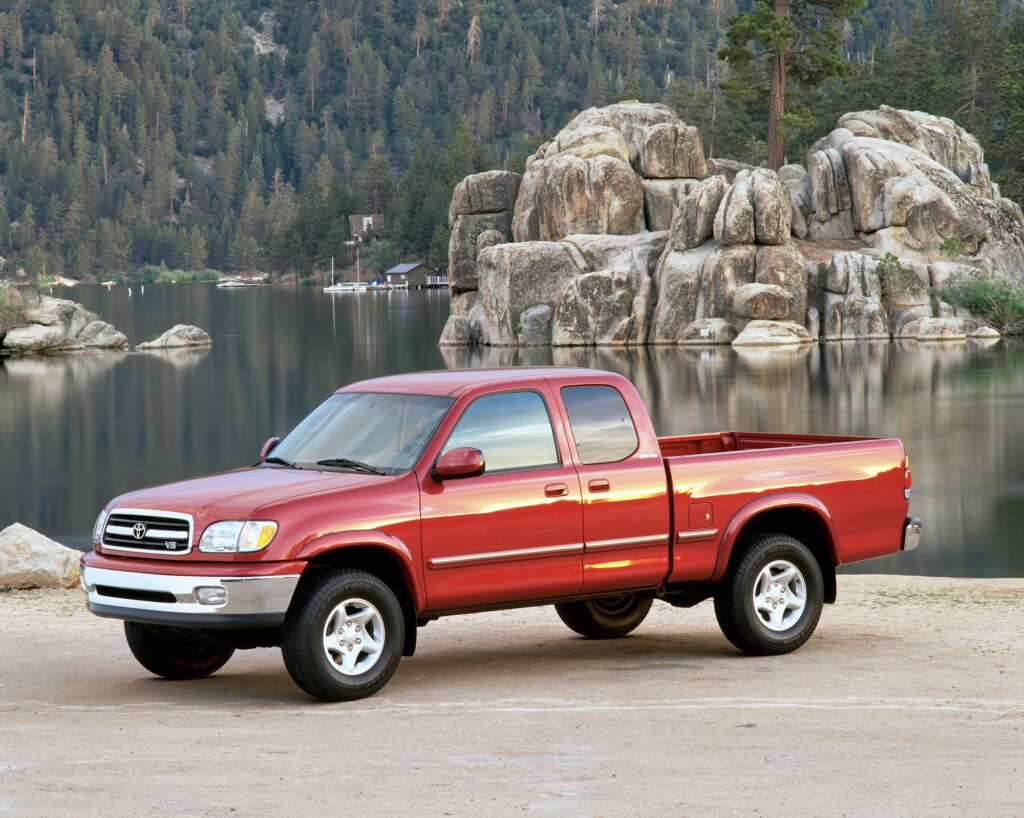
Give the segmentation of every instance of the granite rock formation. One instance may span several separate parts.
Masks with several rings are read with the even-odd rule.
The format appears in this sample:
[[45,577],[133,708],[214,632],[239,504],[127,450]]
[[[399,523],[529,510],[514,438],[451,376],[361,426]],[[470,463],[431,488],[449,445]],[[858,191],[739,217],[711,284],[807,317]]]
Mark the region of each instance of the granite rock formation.
[[808,151],[806,165],[788,164],[777,172],[726,160],[705,158],[699,134],[665,106],[632,102],[584,111],[526,161],[523,177],[496,171],[467,177],[457,188],[452,200],[450,262],[451,315],[440,342],[444,345],[553,346],[732,343],[738,346],[798,344],[814,340],[885,339],[939,340],[992,335],[991,328],[936,296],[951,276],[993,275],[1020,285],[1024,280],[1024,215],[991,181],[978,141],[950,120],[886,107],[848,114]]

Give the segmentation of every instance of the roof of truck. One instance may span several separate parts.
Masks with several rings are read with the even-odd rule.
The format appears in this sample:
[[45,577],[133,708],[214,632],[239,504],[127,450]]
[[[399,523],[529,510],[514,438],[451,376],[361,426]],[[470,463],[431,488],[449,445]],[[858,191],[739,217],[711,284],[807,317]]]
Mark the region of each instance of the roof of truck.
[[406,373],[364,380],[347,385],[337,391],[368,391],[457,396],[468,390],[483,386],[506,385],[541,379],[554,379],[581,378],[598,380],[604,382],[622,377],[614,373],[594,369],[552,366],[548,367],[512,367],[481,369],[461,369]]

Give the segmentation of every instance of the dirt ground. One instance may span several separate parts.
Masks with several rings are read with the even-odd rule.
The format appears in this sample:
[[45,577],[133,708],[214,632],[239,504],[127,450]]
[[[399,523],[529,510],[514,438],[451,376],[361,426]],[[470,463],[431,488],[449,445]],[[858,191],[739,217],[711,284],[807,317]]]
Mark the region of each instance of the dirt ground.
[[276,650],[240,652],[210,680],[170,683],[149,676],[129,655],[119,623],[87,614],[79,591],[0,592],[0,813],[37,816],[294,815],[478,815],[557,814],[595,816],[784,815],[1024,815],[1024,580],[962,580],[844,575],[838,604],[827,607],[814,638],[796,653],[776,658],[743,657],[720,636],[710,602],[685,611],[657,603],[646,622],[628,639],[598,642],[576,638],[548,607],[451,618],[432,623],[421,632],[417,656],[403,660],[393,680],[374,698],[346,704],[318,704],[293,685]]

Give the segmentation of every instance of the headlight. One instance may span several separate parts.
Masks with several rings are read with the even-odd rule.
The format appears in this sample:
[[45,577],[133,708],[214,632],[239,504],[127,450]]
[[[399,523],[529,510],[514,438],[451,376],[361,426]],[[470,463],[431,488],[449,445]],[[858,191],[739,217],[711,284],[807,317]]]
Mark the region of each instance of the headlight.
[[253,552],[263,549],[271,542],[278,528],[277,523],[272,521],[242,521],[223,521],[212,524],[205,529],[199,544],[199,551],[210,553],[235,553]]
[[94,546],[99,545],[102,537],[105,522],[107,517],[107,512],[104,508],[99,514],[94,524],[92,535],[92,541]]

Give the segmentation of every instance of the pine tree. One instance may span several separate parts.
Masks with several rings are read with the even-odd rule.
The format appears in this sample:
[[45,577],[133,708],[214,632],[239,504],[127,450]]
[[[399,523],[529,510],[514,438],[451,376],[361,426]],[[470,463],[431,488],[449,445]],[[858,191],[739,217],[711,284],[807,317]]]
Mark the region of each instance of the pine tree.
[[758,0],[752,10],[730,18],[726,46],[719,51],[719,57],[743,68],[756,61],[766,62],[761,74],[766,74],[769,88],[768,121],[768,165],[775,170],[785,163],[784,119],[786,112],[786,86],[790,77],[807,86],[819,86],[826,78],[843,75],[849,70],[838,51],[841,38],[838,25],[855,14],[866,0],[771,0]]

